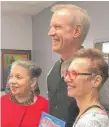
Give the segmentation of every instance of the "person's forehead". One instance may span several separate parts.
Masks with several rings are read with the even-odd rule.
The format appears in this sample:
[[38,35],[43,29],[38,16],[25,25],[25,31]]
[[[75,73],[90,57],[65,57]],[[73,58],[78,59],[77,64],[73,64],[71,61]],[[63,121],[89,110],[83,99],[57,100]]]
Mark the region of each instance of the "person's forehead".
[[57,15],[63,16],[64,15],[69,15],[70,14],[68,10],[64,9],[54,12],[53,16],[54,14],[54,16]]
[[61,18],[71,19],[71,15],[68,11],[64,10],[59,11],[55,12],[52,16],[52,20],[57,19],[61,19],[59,18],[63,19]]
[[87,70],[91,64],[89,59],[81,58],[76,58],[78,59],[74,59],[70,65],[68,69],[69,70]]
[[59,25],[65,27],[66,26],[70,26],[68,25],[72,26],[70,25],[71,23],[71,18],[70,17],[72,16],[68,17],[63,15],[62,16],[58,15],[54,15],[51,20],[50,25],[50,26],[55,25]]
[[27,72],[29,71],[24,67],[20,65],[13,65],[11,68],[11,72],[24,72],[22,73]]

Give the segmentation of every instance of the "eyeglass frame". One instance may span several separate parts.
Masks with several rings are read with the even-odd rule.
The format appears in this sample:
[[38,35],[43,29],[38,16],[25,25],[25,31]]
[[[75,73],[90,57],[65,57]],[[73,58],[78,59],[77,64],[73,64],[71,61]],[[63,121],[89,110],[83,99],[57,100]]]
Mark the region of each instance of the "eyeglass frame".
[[[62,77],[65,78],[66,78],[68,75],[70,79],[75,80],[78,75],[93,75],[95,73],[87,72],[77,72],[73,70],[71,71],[65,70],[67,71],[65,71],[62,73]],[[75,75],[75,78],[71,78],[71,74],[73,74],[74,77]],[[73,72],[75,72],[75,74],[72,73]],[[65,77],[65,75],[66,75],[66,76]]]

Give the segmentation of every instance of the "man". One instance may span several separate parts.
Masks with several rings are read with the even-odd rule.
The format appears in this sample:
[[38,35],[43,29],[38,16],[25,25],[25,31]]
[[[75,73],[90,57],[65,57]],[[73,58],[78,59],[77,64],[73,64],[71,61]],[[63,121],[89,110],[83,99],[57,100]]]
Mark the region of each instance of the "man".
[[72,5],[57,5],[52,8],[52,9],[54,13],[51,20],[50,25],[50,30],[48,34],[52,39],[52,49],[55,53],[56,52],[61,55],[61,59],[55,63],[54,67],[52,69],[48,75],[47,80],[48,87],[49,107],[49,113],[54,116],[57,117],[66,122],[66,127],[72,127],[72,126],[79,111],[75,100],[74,98],[68,97],[67,92],[67,86],[62,77],[63,72],[68,68],[73,58],[74,53],[81,48],[83,42],[88,32],[90,26],[89,21],[89,20],[86,10],[85,12],[82,8]]

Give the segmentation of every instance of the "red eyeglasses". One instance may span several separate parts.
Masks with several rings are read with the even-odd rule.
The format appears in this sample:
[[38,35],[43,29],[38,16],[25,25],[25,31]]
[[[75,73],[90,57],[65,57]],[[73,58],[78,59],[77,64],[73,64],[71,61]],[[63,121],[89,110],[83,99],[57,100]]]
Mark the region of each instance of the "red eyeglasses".
[[70,79],[74,80],[75,79],[77,79],[75,78],[79,75],[94,75],[92,73],[86,72],[81,73],[74,71],[69,71],[67,70],[62,73],[62,77],[66,78],[67,75]]

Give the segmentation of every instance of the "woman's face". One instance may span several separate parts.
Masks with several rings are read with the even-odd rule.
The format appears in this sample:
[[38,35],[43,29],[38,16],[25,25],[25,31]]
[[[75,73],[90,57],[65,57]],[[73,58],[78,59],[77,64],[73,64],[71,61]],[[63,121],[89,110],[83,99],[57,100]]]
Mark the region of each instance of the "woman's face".
[[[68,70],[68,73],[66,77],[65,76],[65,80],[67,83],[68,88],[67,86],[68,94],[69,96],[77,98],[79,97],[83,97],[91,93],[93,89],[93,78],[92,80],[90,79],[92,75],[91,74],[88,70],[89,66],[90,68],[90,64],[91,64],[89,59],[85,59],[77,58],[78,59],[74,59],[70,66]],[[82,74],[82,75],[80,74],[81,72]]]
[[30,86],[31,82],[30,77],[28,71],[23,67],[19,65],[15,65],[13,66],[12,67],[10,73],[9,81],[10,89],[12,93],[12,94],[21,96],[24,95],[28,94],[29,93],[31,89],[31,84]]

